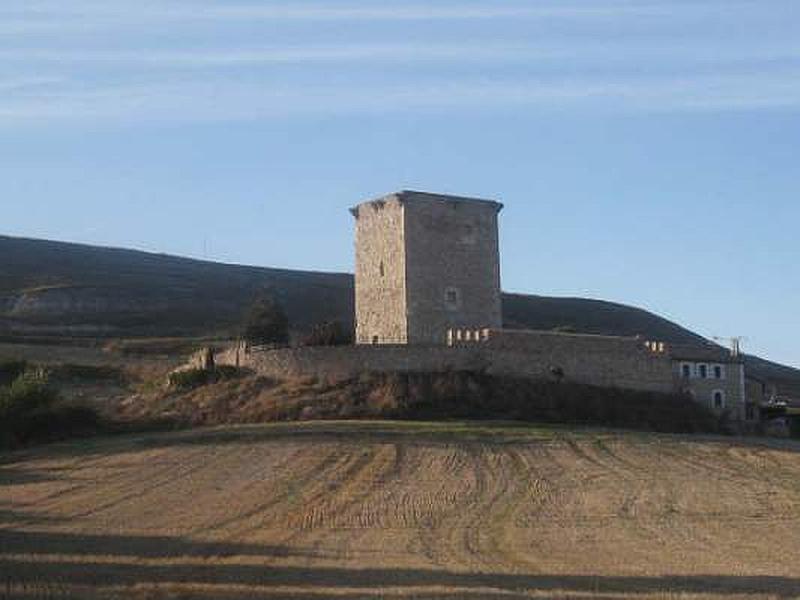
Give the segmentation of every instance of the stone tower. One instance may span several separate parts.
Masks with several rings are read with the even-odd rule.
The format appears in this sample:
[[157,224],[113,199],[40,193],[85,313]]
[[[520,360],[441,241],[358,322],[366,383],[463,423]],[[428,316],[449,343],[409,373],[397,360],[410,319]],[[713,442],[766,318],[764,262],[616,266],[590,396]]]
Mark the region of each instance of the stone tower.
[[446,343],[448,328],[498,328],[502,326],[498,227],[498,217],[503,205],[493,201],[409,191],[403,191],[358,205],[351,210],[356,219],[356,341],[360,344],[395,344],[440,345]]

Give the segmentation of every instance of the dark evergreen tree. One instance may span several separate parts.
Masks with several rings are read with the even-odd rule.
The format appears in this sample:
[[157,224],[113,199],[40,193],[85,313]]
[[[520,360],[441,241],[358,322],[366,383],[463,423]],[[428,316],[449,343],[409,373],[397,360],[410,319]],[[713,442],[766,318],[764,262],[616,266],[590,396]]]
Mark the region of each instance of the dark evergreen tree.
[[341,346],[353,344],[353,332],[339,321],[332,321],[323,323],[316,325],[303,341],[303,344],[307,346]]
[[244,323],[242,335],[245,341],[250,345],[284,345],[289,343],[289,323],[287,315],[279,303],[269,296],[263,295],[256,300],[247,312]]

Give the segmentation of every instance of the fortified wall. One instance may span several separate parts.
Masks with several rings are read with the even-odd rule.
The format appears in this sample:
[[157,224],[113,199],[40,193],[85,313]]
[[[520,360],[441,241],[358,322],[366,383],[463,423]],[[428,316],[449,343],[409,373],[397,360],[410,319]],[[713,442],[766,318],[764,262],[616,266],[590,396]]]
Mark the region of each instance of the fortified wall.
[[215,356],[215,363],[250,368],[263,375],[278,378],[303,377],[326,377],[345,378],[372,371],[389,372],[439,372],[463,370],[481,370],[491,374],[551,380],[653,392],[671,393],[678,389],[667,349],[647,345],[643,339],[526,331],[482,330],[475,335],[454,337],[451,345],[425,346],[391,345],[268,349],[250,348],[239,345]]
[[412,372],[483,371],[487,373],[663,393],[686,392],[718,413],[730,411],[741,419],[745,412],[744,368],[740,360],[725,355],[721,348],[680,348],[636,338],[502,329],[502,317],[498,219],[504,205],[492,200],[405,190],[360,204],[351,209],[356,229],[356,345],[347,347],[249,348],[240,345],[213,356],[197,355],[198,364],[245,366],[271,378],[311,377],[347,378],[366,372]]
[[499,373],[538,378],[552,377],[554,368],[567,381],[601,386],[669,393],[675,391],[675,381],[670,357],[664,344],[649,343],[640,338],[507,330],[490,330],[486,340],[478,343],[487,357],[494,362],[494,369]]

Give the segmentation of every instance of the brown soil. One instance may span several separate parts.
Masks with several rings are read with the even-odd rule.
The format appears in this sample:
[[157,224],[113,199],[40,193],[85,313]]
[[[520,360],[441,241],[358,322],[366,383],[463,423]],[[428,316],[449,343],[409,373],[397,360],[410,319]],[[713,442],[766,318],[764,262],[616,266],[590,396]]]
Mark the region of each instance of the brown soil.
[[95,598],[310,598],[314,599],[407,598],[792,598],[800,596],[800,445],[787,442],[759,445],[741,440],[527,428],[523,426],[334,422],[230,428],[85,441],[46,447],[7,456],[0,468],[0,597]]

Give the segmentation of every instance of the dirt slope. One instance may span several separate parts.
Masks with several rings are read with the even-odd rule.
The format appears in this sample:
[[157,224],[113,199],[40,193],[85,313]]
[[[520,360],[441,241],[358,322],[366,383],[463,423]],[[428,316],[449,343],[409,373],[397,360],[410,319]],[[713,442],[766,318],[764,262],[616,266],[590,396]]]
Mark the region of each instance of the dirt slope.
[[121,438],[57,446],[15,455],[0,465],[0,569],[10,596],[37,591],[55,598],[340,598],[686,598],[792,598],[800,595],[800,445],[766,447],[725,440],[487,426],[329,423],[254,427]]

